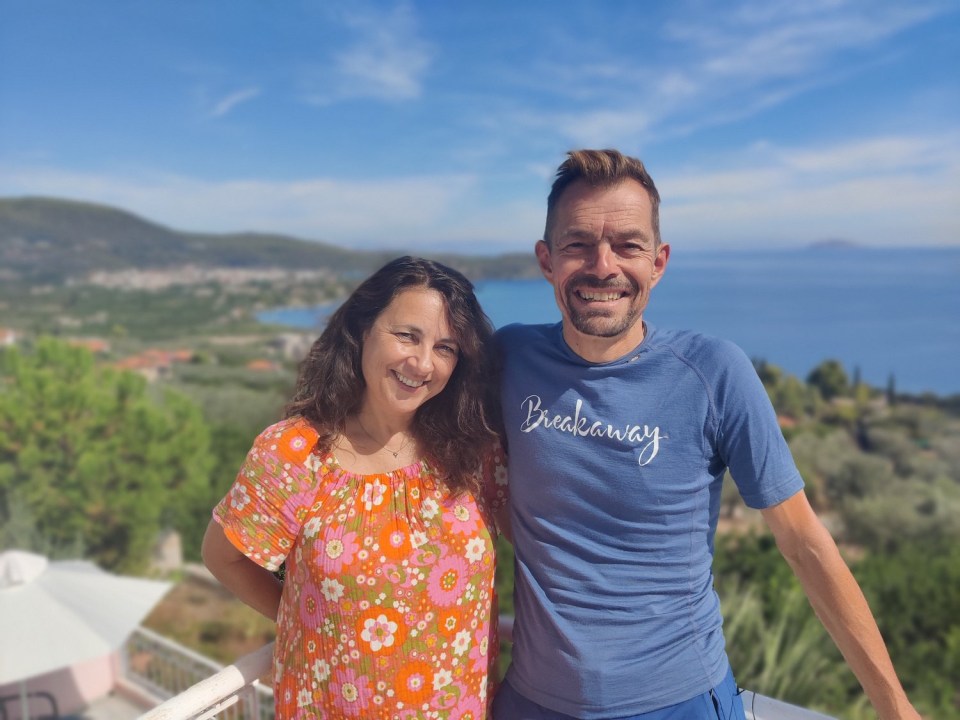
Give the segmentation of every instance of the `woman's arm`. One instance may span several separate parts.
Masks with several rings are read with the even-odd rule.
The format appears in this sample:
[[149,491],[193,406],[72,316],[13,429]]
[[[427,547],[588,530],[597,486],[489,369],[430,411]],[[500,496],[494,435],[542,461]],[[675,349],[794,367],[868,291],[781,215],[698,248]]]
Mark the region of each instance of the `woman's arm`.
[[283,585],[273,573],[258,565],[241,553],[227,538],[221,526],[215,520],[211,520],[204,535],[201,552],[204,563],[214,576],[243,602],[270,619],[276,622]]

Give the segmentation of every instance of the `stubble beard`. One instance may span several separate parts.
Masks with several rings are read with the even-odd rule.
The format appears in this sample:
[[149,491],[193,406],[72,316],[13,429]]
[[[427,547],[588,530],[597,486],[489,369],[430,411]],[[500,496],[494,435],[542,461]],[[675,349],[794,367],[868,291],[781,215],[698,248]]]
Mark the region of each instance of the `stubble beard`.
[[[631,283],[631,290],[633,302],[622,316],[618,317],[609,310],[601,309],[580,311],[577,307],[580,301],[574,289],[566,290],[567,306],[570,322],[577,331],[585,335],[607,338],[620,336],[633,328],[641,319],[644,304],[638,302],[639,289]],[[586,286],[596,290],[623,290],[620,284],[598,282],[594,279],[584,279],[572,278],[570,288]]]

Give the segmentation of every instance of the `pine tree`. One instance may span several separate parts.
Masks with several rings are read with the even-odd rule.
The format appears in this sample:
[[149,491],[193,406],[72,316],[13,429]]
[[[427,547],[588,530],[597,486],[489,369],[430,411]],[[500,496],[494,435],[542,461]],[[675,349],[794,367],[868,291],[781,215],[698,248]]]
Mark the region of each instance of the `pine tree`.
[[88,555],[105,567],[128,571],[144,567],[156,535],[163,526],[179,527],[187,523],[199,498],[206,499],[210,467],[209,434],[199,410],[187,399],[169,391],[155,399],[141,376],[96,366],[90,352],[53,339],[40,339],[31,354],[11,347],[0,354],[0,520],[6,529],[18,508],[30,514],[34,535],[43,539],[44,549],[57,553],[80,544]]

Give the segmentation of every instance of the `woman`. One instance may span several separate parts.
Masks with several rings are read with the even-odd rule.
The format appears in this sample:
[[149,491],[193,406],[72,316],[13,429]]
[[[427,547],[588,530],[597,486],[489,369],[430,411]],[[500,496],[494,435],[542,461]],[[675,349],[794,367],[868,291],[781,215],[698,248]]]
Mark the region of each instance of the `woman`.
[[[494,579],[493,514],[505,505],[505,472],[498,440],[490,324],[465,277],[448,267],[422,259],[405,257],[393,260],[361,284],[333,316],[301,366],[297,389],[283,420],[260,433],[227,496],[216,506],[203,543],[203,559],[211,571],[244,602],[277,622],[274,686],[277,718],[484,718],[493,695],[498,647]],[[272,574],[285,563],[283,584]]]

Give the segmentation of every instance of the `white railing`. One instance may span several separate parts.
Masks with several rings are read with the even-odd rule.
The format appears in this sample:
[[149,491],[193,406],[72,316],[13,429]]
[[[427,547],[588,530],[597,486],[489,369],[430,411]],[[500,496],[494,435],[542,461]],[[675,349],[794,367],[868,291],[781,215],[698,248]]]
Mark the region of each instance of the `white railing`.
[[125,681],[136,688],[165,701],[140,717],[153,719],[200,720],[219,716],[227,720],[274,720],[273,690],[260,683],[259,679],[269,674],[272,666],[273,643],[264,646],[226,667],[141,626],[132,635],[125,646],[123,656]]
[[836,720],[832,717],[817,712],[745,690],[741,694],[747,720]]
[[[224,667],[141,627],[128,644],[130,655],[128,671],[136,681],[144,683],[157,694],[171,698],[141,716],[138,720],[207,720],[221,714],[227,720],[274,720],[273,692],[258,682],[272,671],[273,642],[241,658],[234,664]],[[835,720],[829,716],[745,690],[742,697],[747,720]],[[136,642],[141,643],[142,652],[151,654],[147,671],[137,675],[132,668],[137,664],[130,645]],[[514,618],[503,617],[500,622],[502,640],[510,641]],[[182,660],[167,656],[173,645],[188,656]],[[201,665],[209,670],[189,683],[186,679],[194,672],[202,672]]]

